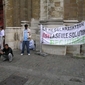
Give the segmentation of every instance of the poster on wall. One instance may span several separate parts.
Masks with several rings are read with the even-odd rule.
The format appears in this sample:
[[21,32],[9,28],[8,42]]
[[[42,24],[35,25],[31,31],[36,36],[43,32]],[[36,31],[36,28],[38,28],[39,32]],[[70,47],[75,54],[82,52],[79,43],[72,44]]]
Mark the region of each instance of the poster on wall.
[[78,45],[85,44],[85,22],[81,22],[81,23],[76,24],[72,26],[66,26],[55,28],[57,27],[53,28],[46,28],[46,27],[41,25],[40,30],[41,31],[40,42],[42,42],[42,44],[55,45]]

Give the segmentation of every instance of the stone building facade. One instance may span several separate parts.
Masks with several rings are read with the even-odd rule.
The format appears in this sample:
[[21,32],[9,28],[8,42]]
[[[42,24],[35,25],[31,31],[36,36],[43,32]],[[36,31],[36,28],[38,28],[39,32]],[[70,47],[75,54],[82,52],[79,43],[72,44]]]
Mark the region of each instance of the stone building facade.
[[[3,2],[4,20],[4,24],[6,32],[6,43],[10,44],[10,46],[14,49],[20,48],[19,47],[19,43],[20,43],[19,39],[19,35],[20,31],[23,27],[24,22],[25,23],[28,23],[30,28],[32,31],[32,37],[36,42],[37,47],[38,51],[40,49],[39,46],[40,45],[39,42],[40,37],[39,32],[39,23],[40,23],[48,27],[58,27],[64,25],[72,25],[81,21],[85,20],[85,0],[2,0]],[[53,54],[62,54],[71,53],[76,54],[80,53],[80,45],[78,46],[50,46],[42,45],[42,51]],[[84,47],[83,45],[82,51],[84,51]]]

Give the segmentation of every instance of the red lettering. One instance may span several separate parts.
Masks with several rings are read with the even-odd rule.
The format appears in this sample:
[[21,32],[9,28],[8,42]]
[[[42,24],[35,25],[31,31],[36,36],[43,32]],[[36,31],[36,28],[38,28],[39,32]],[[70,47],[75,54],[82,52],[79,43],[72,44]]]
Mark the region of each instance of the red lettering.
[[42,37],[43,35],[43,38],[49,38],[51,36],[49,34],[43,33]]

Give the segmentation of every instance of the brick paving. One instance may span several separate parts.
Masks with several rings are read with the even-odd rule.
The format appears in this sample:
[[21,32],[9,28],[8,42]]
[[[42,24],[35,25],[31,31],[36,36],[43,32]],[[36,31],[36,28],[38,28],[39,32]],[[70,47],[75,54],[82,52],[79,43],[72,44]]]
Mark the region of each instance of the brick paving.
[[0,82],[4,81],[6,79],[10,76],[12,75],[19,76],[25,78],[29,79],[28,80],[24,85],[85,85],[85,59],[81,59],[73,58],[69,55],[70,56],[62,56],[48,55],[45,57],[38,55],[35,54],[35,51],[31,51],[31,55],[30,56],[26,55],[22,56],[20,55],[20,51],[14,51],[14,55],[15,55],[14,59],[10,64],[8,61],[4,62],[3,63],[0,59]]

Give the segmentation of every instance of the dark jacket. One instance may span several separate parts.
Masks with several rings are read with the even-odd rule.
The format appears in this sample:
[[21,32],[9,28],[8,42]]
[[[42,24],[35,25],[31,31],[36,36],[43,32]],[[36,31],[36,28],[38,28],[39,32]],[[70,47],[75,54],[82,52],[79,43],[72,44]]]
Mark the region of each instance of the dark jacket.
[[3,48],[5,49],[1,50],[3,51],[5,55],[8,55],[10,52],[14,57],[13,52],[12,50],[9,46],[8,49]]

